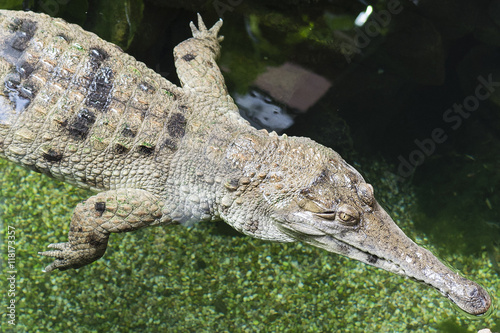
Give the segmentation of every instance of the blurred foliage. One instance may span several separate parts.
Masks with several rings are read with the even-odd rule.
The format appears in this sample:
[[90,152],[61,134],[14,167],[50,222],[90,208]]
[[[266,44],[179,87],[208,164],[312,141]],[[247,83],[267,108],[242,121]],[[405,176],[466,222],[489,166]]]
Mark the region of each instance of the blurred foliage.
[[[273,47],[265,39],[261,39],[258,27],[254,26],[251,20],[246,22],[249,28],[252,32],[252,36],[249,36],[239,29],[224,29],[223,33],[224,37],[223,50],[219,61],[230,91],[235,91],[242,94],[246,93],[249,87],[259,74],[265,71],[266,67],[271,66],[275,66],[282,63],[276,59],[269,59],[268,52],[274,52]],[[228,17],[225,21],[225,25],[231,25],[232,18]]]
[[325,12],[324,17],[325,22],[328,27],[331,31],[340,30],[342,31],[349,30],[354,28],[354,22],[355,18],[351,15],[344,14],[340,14],[340,15],[329,12]]
[[[246,8],[242,5],[236,9],[246,12],[244,24],[246,29],[224,29],[225,41],[220,62],[223,69],[231,67],[231,71],[225,72],[225,76],[233,91],[245,93],[257,76],[271,66],[278,66],[292,59],[308,68],[315,69],[322,59],[329,58],[335,64],[345,65],[344,57],[340,52],[345,36],[337,34],[334,28],[340,26],[343,30],[353,26],[354,17],[348,14],[342,15],[334,15],[329,13],[310,15],[290,15],[286,13],[256,7],[251,9]],[[225,20],[225,26],[231,26],[238,23],[234,18],[228,16]]]
[[[23,2],[27,2],[26,1],[20,0],[0,0],[0,9],[20,10],[23,9]],[[34,1],[32,0],[28,2],[32,3]]]
[[144,5],[142,0],[99,1],[96,0],[89,0],[89,11],[87,15],[87,20],[84,26],[87,30],[91,30],[104,39],[116,44],[125,50],[129,47],[142,20]]
[[87,30],[94,32],[102,38],[118,45],[123,49],[127,49],[131,43],[142,21],[144,5],[143,0],[128,0],[108,1],[86,0],[42,0],[38,1],[32,0],[27,1],[19,0],[0,0],[0,8],[4,9],[23,10],[31,10],[37,12],[42,12],[54,17],[59,17],[64,19],[69,22],[83,26]]

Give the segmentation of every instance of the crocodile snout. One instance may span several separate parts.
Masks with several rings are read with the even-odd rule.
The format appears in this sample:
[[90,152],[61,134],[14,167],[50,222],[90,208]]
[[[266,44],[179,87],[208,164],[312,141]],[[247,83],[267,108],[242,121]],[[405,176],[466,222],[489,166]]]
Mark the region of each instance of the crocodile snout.
[[454,303],[467,313],[475,315],[480,315],[484,314],[488,311],[491,306],[491,298],[486,290],[480,286],[476,283],[471,281],[464,278],[461,278],[463,285],[452,287],[448,296]]

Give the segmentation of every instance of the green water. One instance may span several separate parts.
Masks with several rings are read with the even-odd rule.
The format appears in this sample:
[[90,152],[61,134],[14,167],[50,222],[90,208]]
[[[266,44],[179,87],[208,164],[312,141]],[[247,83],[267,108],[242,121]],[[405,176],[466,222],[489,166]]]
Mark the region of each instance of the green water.
[[[91,194],[0,160],[0,238],[3,274],[1,331],[26,332],[127,332],[475,332],[483,327],[500,332],[500,263],[499,170],[500,89],[494,91],[467,117],[445,121],[443,117],[447,110],[473,96],[480,76],[499,78],[498,22],[490,14],[499,10],[493,5],[475,5],[462,1],[418,4],[406,3],[402,11],[391,15],[390,24],[384,25],[357,50],[348,42],[365,31],[352,23],[367,4],[348,0],[331,3],[301,1],[277,2],[272,6],[259,1],[192,1],[110,1],[101,6],[83,1],[63,1],[25,2],[33,9],[46,11],[81,25],[117,43],[169,79],[176,82],[171,54],[172,47],[190,35],[187,24],[199,10],[209,25],[222,13],[224,17],[222,66],[232,92],[244,93],[267,67],[291,62],[327,78],[333,85],[307,112],[295,116],[295,125],[284,131],[291,135],[306,135],[337,150],[373,184],[378,199],[406,233],[471,279],[481,283],[492,295],[495,309],[488,318],[472,319],[457,311],[449,301],[430,287],[306,245],[269,243],[236,234],[222,224],[198,224],[192,230],[179,226],[149,228],[128,234],[112,234],[105,257],[82,269],[46,274],[41,271],[51,260],[36,255],[50,243],[66,241],[72,209]],[[6,262],[8,255],[6,232],[15,227],[16,283],[16,326],[9,325],[5,310],[10,300]],[[406,160],[423,152],[423,164],[409,171],[401,169],[401,158]],[[440,144],[431,133],[440,127],[447,139]],[[21,1],[0,1],[0,8],[15,8]],[[374,8],[387,11],[391,2],[379,1]],[[425,154],[430,148],[428,139],[434,140],[434,152]],[[422,149],[415,141],[428,142]]]

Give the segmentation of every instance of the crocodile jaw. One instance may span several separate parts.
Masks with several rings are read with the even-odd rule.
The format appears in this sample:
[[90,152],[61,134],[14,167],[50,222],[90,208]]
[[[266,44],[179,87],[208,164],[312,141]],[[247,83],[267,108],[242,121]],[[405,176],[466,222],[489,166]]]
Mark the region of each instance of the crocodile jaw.
[[364,215],[362,225],[356,230],[349,233],[326,233],[322,230],[312,228],[297,230],[296,225],[288,229],[288,234],[293,235],[298,239],[331,252],[338,253],[365,263],[424,283],[433,287],[458,306],[462,310],[473,315],[481,315],[487,313],[491,305],[491,299],[487,291],[478,284],[461,276],[443,263],[429,251],[419,246],[404,234],[387,213],[386,213],[377,202],[373,212]]
[[[461,276],[442,263],[429,251],[415,244],[418,249],[416,253],[427,258],[421,262],[405,263],[401,264],[395,261],[374,255],[373,253],[363,251],[340,241],[330,236],[327,235],[314,239],[311,244],[324,249],[330,252],[340,253],[348,257],[399,275],[405,276],[433,287],[446,297],[448,298],[462,310],[473,315],[481,315],[486,313],[489,309],[491,305],[491,299],[487,291],[478,284]],[[422,263],[425,262],[426,267],[420,270]],[[349,249],[346,254],[346,248]]]

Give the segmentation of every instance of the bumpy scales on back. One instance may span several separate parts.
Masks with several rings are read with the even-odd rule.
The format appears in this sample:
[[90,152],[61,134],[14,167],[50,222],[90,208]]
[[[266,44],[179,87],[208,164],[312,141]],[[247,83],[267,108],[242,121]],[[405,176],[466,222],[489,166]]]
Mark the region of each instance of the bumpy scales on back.
[[174,51],[176,68],[183,88],[177,87],[119,49],[77,26],[40,14],[0,10],[0,84],[4,85],[0,93],[0,156],[31,169],[98,193],[76,206],[71,222],[68,242],[48,245],[52,250],[40,253],[56,259],[44,270],[79,268],[96,260],[104,254],[110,233],[131,231],[146,226],[177,223],[192,224],[198,221],[222,219],[239,231],[256,238],[285,242],[301,241],[431,285],[467,312],[478,315],[487,312],[491,302],[489,295],[482,287],[451,270],[428,251],[418,246],[403,233],[375,200],[372,187],[334,151],[306,138],[280,136],[263,130],[257,131],[239,116],[237,108],[228,93],[216,60],[220,50],[218,33],[222,20],[208,31],[199,16],[198,29],[191,23],[193,37],[177,46]]

